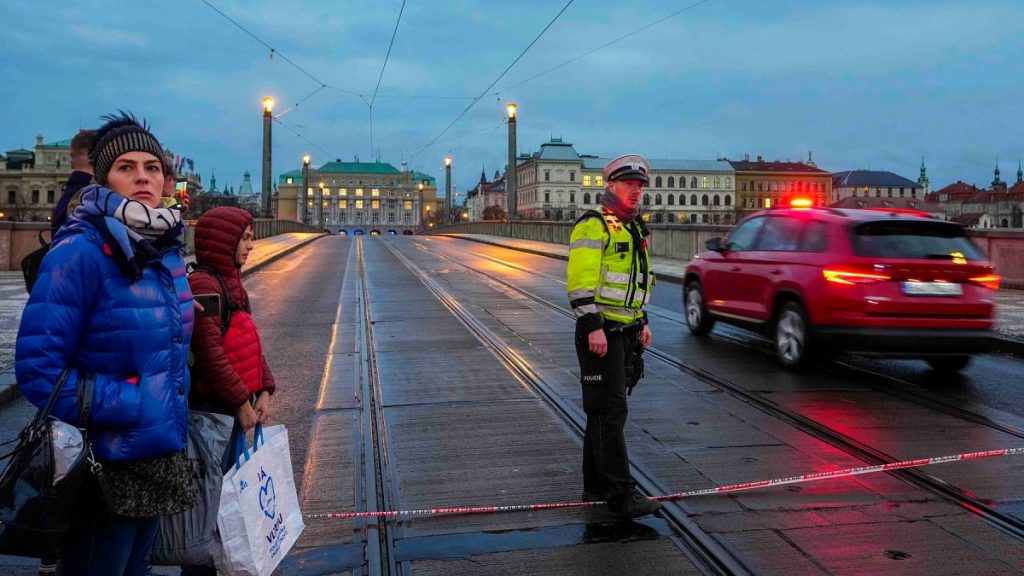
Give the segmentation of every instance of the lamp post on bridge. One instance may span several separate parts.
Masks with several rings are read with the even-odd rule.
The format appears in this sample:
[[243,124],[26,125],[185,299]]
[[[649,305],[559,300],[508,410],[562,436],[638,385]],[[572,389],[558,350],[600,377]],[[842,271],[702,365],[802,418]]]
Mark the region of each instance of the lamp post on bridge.
[[417,205],[417,218],[416,225],[421,228],[423,227],[424,223],[424,211],[425,207],[424,202],[424,194],[423,192],[424,186],[423,182],[418,182],[418,195],[419,201]]
[[323,226],[322,219],[323,216],[322,209],[324,186],[324,182],[320,180],[314,199],[314,226],[321,227]]
[[444,223],[450,223],[453,204],[452,205],[451,182],[451,169],[452,159],[450,154],[445,156],[446,200],[446,207],[447,205],[446,213],[443,220]]
[[271,113],[274,105],[274,99],[268,96],[263,98],[263,150],[262,173],[261,208],[264,217],[269,218],[273,217],[270,206],[272,173],[271,165],[272,129],[271,127],[273,118]]
[[517,106],[514,102],[507,105],[508,123],[508,166],[506,170],[506,199],[508,207],[508,216],[509,220],[514,220],[518,218],[516,148],[516,142]]
[[308,181],[308,177],[310,161],[310,154],[304,154],[302,158],[303,160],[303,178],[302,189],[299,195],[299,205],[297,214],[299,222],[308,223],[307,212],[307,197],[309,184]]

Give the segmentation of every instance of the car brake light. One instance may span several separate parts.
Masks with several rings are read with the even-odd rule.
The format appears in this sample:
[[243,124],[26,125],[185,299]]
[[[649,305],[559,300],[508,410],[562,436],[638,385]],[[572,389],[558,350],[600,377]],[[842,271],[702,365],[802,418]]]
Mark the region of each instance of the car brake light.
[[887,281],[891,279],[890,276],[879,274],[844,270],[828,269],[822,271],[826,281],[843,285],[851,285]]
[[987,275],[978,277],[970,278],[969,282],[976,284],[991,290],[997,290],[999,289],[1001,277],[995,274]]

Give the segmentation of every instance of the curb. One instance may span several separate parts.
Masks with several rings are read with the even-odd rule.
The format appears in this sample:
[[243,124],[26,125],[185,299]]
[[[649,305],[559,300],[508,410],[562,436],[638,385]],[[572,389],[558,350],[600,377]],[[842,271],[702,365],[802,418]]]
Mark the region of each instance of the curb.
[[285,256],[310,243],[330,235],[325,233],[302,241],[270,256],[264,260],[242,271],[242,276],[246,277],[252,274],[284,256]]
[[1024,357],[1024,341],[1017,340],[999,336],[998,335],[993,337],[994,345],[995,347],[992,352],[1008,354],[1018,357]]
[[558,254],[554,254],[537,250],[506,244],[499,242],[491,241],[479,238],[473,238],[455,234],[437,234],[440,236],[446,236],[458,239],[470,241],[501,247],[518,251],[565,261],[568,261],[568,257]]
[[[327,234],[321,234],[304,240],[270,256],[264,260],[243,271],[241,276],[246,277],[275,261],[285,256],[310,243],[327,236]],[[16,400],[22,396],[16,385],[15,375],[13,371],[7,372],[0,372],[0,407]]]
[[0,406],[2,406],[9,402],[13,401],[21,396],[21,395],[16,385],[15,375],[13,371],[8,372],[0,372]]
[[[548,257],[565,261],[568,261],[568,257],[558,254],[554,254],[537,250],[502,243],[478,238],[471,238],[454,234],[439,234],[439,236],[446,236],[458,239],[476,242],[505,248],[527,253]],[[684,283],[684,277],[673,274],[664,272],[655,272],[656,276],[656,280],[661,280],[670,283],[681,285]]]

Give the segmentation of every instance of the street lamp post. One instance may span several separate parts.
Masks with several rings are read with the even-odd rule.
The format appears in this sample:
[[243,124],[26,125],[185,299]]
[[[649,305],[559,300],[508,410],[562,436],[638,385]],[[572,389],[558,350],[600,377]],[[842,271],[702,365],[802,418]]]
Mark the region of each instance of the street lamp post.
[[424,191],[423,193],[424,185],[422,181],[418,185],[418,197],[419,199],[417,207],[417,217],[416,226],[422,228],[423,224],[425,204],[424,203]]
[[507,105],[508,121],[508,166],[506,170],[506,197],[508,208],[508,216],[511,221],[518,218],[516,149],[516,121],[517,106],[514,102]]
[[453,207],[451,189],[451,169],[452,159],[450,155],[446,155],[445,160],[446,195],[446,203],[447,209],[444,218],[444,223],[449,223],[451,219],[452,207]]
[[274,99],[268,96],[263,99],[263,151],[262,174],[261,208],[264,217],[272,217],[270,210],[271,181],[272,179],[271,158],[272,136],[271,124],[273,119],[271,114],[274,103]]
[[319,227],[322,226],[322,206],[323,198],[324,182],[320,181],[314,199],[314,225]]
[[308,223],[307,218],[307,209],[308,179],[310,160],[310,154],[304,154],[302,158],[303,160],[303,179],[302,188],[299,197],[299,206],[297,214],[299,222]]

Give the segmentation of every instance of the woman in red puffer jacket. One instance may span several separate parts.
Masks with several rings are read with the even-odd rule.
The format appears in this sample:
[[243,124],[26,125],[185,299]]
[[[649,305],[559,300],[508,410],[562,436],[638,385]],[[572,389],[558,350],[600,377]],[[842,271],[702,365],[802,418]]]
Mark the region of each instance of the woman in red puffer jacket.
[[270,413],[269,400],[275,389],[274,379],[263,353],[259,333],[252,319],[249,299],[241,281],[241,267],[246,261],[253,246],[252,216],[246,211],[232,207],[217,207],[207,212],[199,219],[195,231],[196,270],[188,277],[192,292],[195,296],[219,294],[221,311],[211,310],[197,314],[192,339],[192,351],[194,358],[192,389],[189,408],[234,415],[244,430],[267,423]]

